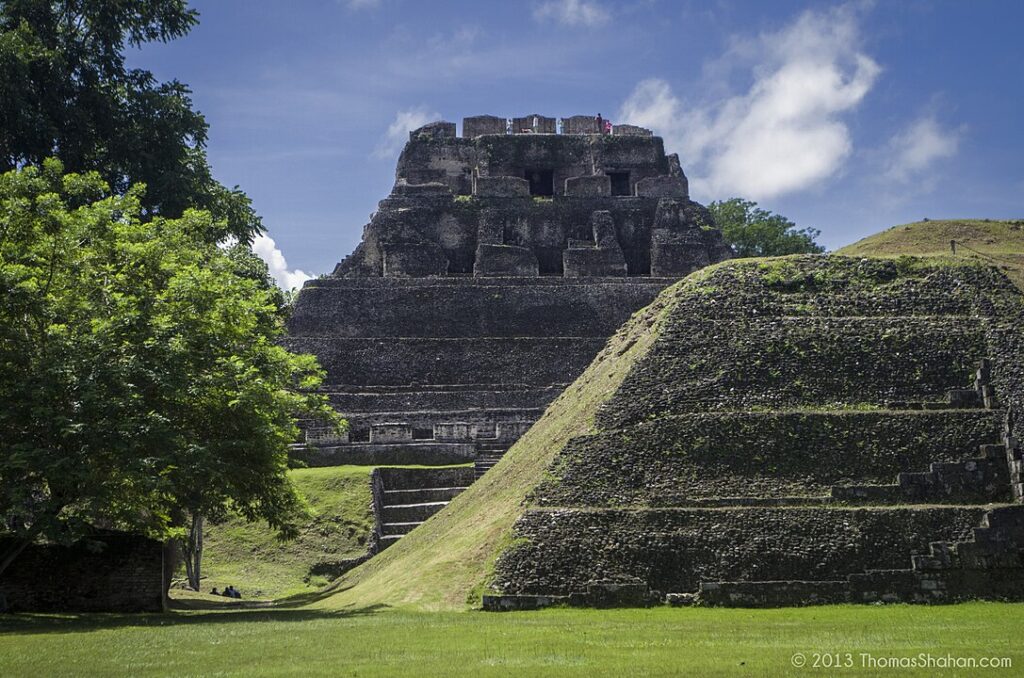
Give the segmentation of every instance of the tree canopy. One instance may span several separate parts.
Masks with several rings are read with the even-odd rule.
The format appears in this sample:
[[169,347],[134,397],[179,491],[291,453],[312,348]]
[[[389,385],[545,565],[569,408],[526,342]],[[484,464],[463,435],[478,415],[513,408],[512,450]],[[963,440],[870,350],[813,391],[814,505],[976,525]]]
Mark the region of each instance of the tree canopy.
[[145,216],[179,217],[190,207],[212,212],[211,237],[217,239],[230,235],[245,243],[262,230],[261,222],[243,191],[224,187],[213,178],[205,153],[208,127],[202,115],[193,109],[188,87],[178,81],[160,82],[147,70],[127,68],[123,49],[153,41],[167,41],[184,36],[197,23],[197,14],[182,0],[0,0],[0,171],[40,163],[47,157],[59,157],[69,172],[97,171],[115,193],[125,193],[132,184],[146,183],[147,191],[136,196]]
[[323,396],[314,392],[323,376],[313,356],[291,354],[276,341],[283,335],[282,295],[269,278],[264,264],[245,245],[217,246],[207,235],[219,226],[208,212],[186,209],[180,219],[143,219],[144,188],[136,186],[115,194],[97,173],[64,174],[60,161],[0,174],[0,403],[0,522],[24,542],[39,536],[69,542],[93,526],[127,529],[166,539],[185,524],[183,514],[218,516],[231,509],[250,519],[264,519],[287,534],[302,513],[302,502],[286,476],[288,445],[298,437],[296,415],[342,424]]
[[732,246],[738,257],[777,256],[793,254],[824,252],[824,248],[815,242],[821,231],[813,228],[797,228],[796,224],[785,217],[757,207],[757,203],[739,198],[733,198],[728,200],[711,202],[708,207],[726,242]]

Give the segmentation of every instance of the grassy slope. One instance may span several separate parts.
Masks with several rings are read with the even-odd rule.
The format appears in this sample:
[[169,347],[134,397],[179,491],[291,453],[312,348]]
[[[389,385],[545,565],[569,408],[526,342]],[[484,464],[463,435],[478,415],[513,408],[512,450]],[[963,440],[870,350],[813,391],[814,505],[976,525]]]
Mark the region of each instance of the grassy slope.
[[513,521],[520,515],[526,494],[541,480],[555,454],[569,438],[591,431],[596,408],[616,389],[638,356],[644,353],[658,333],[665,295],[652,305],[637,313],[614,337],[585,372],[548,409],[540,420],[513,446],[497,466],[427,522],[380,555],[339,579],[331,588],[330,594],[313,603],[313,607],[335,609],[381,604],[433,610],[462,609],[478,600],[499,549],[508,541]]
[[369,477],[371,467],[346,466],[340,467],[300,469],[292,471],[292,478],[315,512],[313,519],[303,527],[297,539],[282,543],[265,523],[248,523],[238,518],[219,525],[208,526],[205,534],[204,591],[233,584],[247,597],[277,597],[312,591],[329,583],[332,577],[322,574],[310,574],[311,568],[364,554],[372,523]]
[[947,257],[951,256],[950,239],[958,242],[957,258],[973,258],[997,265],[1020,287],[1024,290],[1024,221],[962,220],[939,220],[899,225],[837,250],[836,254],[851,256],[875,256],[928,255]]
[[[414,676],[572,676],[689,675],[698,676],[873,675],[880,676],[933,675],[990,676],[1019,675],[1024,662],[1024,648],[1018,638],[1023,605],[974,603],[951,606],[845,606],[756,610],[699,608],[596,610],[554,609],[528,613],[423,613],[404,611],[333,613],[304,610],[226,611],[163,615],[87,615],[76,618],[0,615],[0,668],[9,676],[171,676]],[[916,657],[920,652],[940,657],[1010,657],[1011,669],[863,669],[861,652],[877,657]],[[851,668],[813,668],[814,653],[838,653],[843,662],[850,652]],[[793,668],[791,661],[800,652],[809,662],[806,668]]]

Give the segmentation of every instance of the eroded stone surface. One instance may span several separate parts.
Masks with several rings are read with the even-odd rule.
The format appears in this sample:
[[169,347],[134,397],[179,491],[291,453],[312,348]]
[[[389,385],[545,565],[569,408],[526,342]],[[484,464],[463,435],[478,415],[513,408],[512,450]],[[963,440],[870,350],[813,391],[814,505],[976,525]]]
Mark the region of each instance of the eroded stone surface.
[[[731,255],[705,208],[690,200],[677,156],[665,156],[662,140],[639,128],[621,125],[608,130],[596,117],[578,116],[559,120],[533,114],[509,119],[484,115],[464,119],[461,137],[452,123],[436,122],[414,131],[398,162],[395,187],[365,227],[362,243],[328,277],[306,283],[290,322],[290,348],[316,354],[327,373],[326,391],[353,427],[346,437],[308,426],[306,436],[314,451],[295,451],[311,463],[449,463],[474,460],[484,470],[538,418],[547,404],[584,369],[612,333],[635,311],[651,302],[660,290],[688,272]],[[380,426],[402,424],[404,439],[383,439]]]
[[[730,263],[696,275],[668,292],[660,335],[598,412],[595,433],[571,439],[559,452],[513,531],[514,544],[498,560],[493,588],[518,600],[564,600],[572,604],[604,605],[607,597],[591,593],[593,582],[643,582],[652,597],[712,605],[764,606],[857,602],[949,602],[973,598],[1024,600],[1024,507],[1020,502],[1023,464],[1017,429],[1024,385],[1024,299],[995,268],[908,260],[887,261],[817,256]],[[508,608],[493,596],[488,609]]]

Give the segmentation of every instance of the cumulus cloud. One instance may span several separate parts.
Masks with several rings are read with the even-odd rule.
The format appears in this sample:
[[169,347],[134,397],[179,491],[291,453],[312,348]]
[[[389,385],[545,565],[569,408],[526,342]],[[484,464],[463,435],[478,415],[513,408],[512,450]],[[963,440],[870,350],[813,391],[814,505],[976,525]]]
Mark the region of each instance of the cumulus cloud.
[[254,240],[252,247],[253,251],[267,263],[270,273],[280,287],[286,291],[301,287],[303,283],[313,277],[300,269],[289,270],[285,257],[272,238],[265,234],[260,234]]
[[843,116],[854,110],[871,90],[881,67],[860,49],[858,18],[854,11],[846,7],[825,12],[807,11],[782,29],[746,40],[737,40],[711,71],[720,74],[740,69],[751,83],[744,91],[735,92],[724,82],[715,83],[726,91],[717,101],[686,105],[663,79],[641,81],[620,109],[622,121],[650,127],[665,137],[669,150],[678,150],[693,176],[690,181],[697,193],[717,198],[739,195],[756,201],[806,189],[836,173],[852,151],[852,140]]
[[424,107],[416,108],[397,112],[394,120],[390,125],[374,151],[376,157],[387,159],[392,158],[399,153],[408,139],[408,133],[430,122],[438,120],[442,117],[437,112],[430,112]]
[[893,136],[889,143],[889,159],[885,174],[887,179],[902,183],[918,178],[934,165],[936,161],[952,157],[957,153],[962,130],[942,127],[933,116],[925,116],[916,120],[899,133]]
[[610,19],[610,12],[597,2],[585,0],[548,0],[535,7],[533,14],[535,20],[540,21],[551,19],[568,26],[579,26],[592,27],[602,25]]

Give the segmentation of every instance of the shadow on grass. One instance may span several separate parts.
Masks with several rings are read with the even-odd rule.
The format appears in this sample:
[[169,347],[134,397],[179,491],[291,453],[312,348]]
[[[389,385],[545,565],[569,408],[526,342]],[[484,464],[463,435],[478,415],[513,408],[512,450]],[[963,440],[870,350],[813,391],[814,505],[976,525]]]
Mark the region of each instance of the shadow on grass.
[[161,614],[150,613],[128,614],[0,614],[0,636],[7,634],[75,633],[127,627],[149,627],[203,624],[225,624],[241,622],[270,622],[283,623],[346,619],[372,615],[389,609],[388,605],[372,605],[367,607],[338,610],[316,610],[273,607],[235,608],[220,607],[180,609]]

